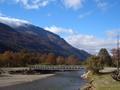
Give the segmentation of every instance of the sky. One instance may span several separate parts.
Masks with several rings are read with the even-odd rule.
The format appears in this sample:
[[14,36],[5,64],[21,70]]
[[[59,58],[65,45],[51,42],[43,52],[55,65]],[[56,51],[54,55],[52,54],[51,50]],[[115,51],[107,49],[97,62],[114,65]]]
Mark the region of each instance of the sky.
[[5,17],[13,19],[21,20],[22,21],[26,21],[46,29],[47,30],[57,34],[62,38],[64,38],[68,43],[77,48],[86,50],[90,53],[95,54],[99,51],[100,48],[106,48],[110,50],[115,47],[116,47],[116,33],[119,34],[120,32],[120,4],[120,0],[0,0],[0,17]]

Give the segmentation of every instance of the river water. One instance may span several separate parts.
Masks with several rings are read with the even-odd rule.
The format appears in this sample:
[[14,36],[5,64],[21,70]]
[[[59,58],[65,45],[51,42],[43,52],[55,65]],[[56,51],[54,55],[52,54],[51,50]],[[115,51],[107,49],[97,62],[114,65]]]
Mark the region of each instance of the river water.
[[66,72],[57,72],[55,76],[50,77],[43,79],[37,80],[32,82],[21,84],[10,86],[4,87],[0,87],[0,90],[80,90],[80,86],[81,88],[85,83],[87,81],[85,81],[81,78],[80,77],[82,73],[83,75],[84,69],[79,70],[81,71]]

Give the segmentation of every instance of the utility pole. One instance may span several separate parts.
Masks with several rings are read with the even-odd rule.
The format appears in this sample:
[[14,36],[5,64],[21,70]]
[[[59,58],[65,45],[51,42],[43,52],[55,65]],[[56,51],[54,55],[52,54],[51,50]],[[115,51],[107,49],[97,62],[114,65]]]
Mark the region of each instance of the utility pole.
[[119,44],[119,34],[118,32],[117,39],[117,66],[118,74],[120,72],[119,69],[119,60],[120,56],[119,53],[120,55],[119,48],[120,50],[119,46],[120,42]]

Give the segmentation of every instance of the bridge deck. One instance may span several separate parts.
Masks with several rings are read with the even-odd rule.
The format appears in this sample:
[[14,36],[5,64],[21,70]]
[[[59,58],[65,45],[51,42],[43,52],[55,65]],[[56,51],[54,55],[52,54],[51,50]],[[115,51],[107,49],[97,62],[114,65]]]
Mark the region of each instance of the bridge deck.
[[82,66],[78,65],[32,65],[28,67],[32,70],[58,70],[62,71],[66,70],[70,71],[68,70],[72,71],[75,70],[79,70],[83,68]]

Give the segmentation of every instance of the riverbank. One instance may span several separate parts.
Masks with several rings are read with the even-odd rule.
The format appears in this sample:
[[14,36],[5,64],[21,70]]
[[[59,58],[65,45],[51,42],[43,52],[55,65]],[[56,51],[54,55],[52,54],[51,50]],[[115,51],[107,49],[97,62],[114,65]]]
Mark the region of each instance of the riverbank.
[[35,80],[35,81],[25,83],[13,85],[2,87],[0,87],[0,90],[80,90],[79,88],[83,86],[85,83],[85,81],[81,78],[79,77],[83,74],[84,70],[82,68],[81,71],[77,71],[65,72],[56,72],[55,75],[47,78]]
[[105,74],[107,75],[104,74],[102,75],[95,75],[93,76],[94,82],[93,83],[96,88],[95,90],[120,90],[120,82],[119,81],[115,81],[111,76],[110,74]]
[[55,75],[53,74],[40,74],[38,75],[0,75],[0,87],[3,87],[13,85],[20,84],[28,82],[30,82],[41,79],[46,78],[47,78]]
[[[119,90],[120,88],[120,82],[113,79],[111,75],[111,72],[117,69],[112,70],[114,69],[105,69],[103,70],[102,70],[100,74],[93,75],[91,74],[92,75],[88,77],[91,79],[89,79],[87,84],[81,89],[83,90]],[[90,89],[85,89],[88,88]]]

